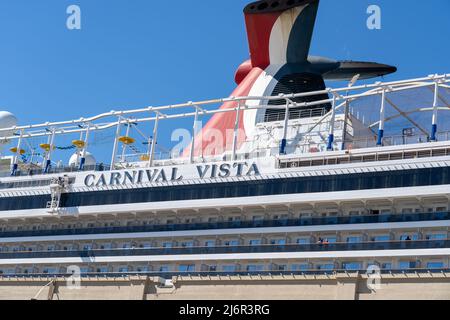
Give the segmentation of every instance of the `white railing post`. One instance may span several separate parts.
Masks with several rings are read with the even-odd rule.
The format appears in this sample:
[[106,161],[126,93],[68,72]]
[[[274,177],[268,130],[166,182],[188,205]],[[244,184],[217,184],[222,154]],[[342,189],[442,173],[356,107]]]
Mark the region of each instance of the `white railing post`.
[[118,141],[121,130],[121,117],[119,117],[118,120],[117,126],[116,128],[115,137],[112,154],[111,163],[111,170],[114,170],[116,159],[117,150],[118,146]]
[[378,133],[377,140],[377,146],[382,146],[383,144],[384,133],[385,117],[385,101],[386,95],[385,97],[386,91],[385,87],[384,89],[383,87],[382,96],[381,106],[380,113],[380,120]]
[[[280,126],[284,124],[284,128],[279,128],[279,133],[276,150],[271,149],[272,153],[283,154],[289,149],[291,139],[289,125],[294,113],[298,116],[298,112],[292,112],[292,106],[306,105],[294,102],[293,98],[312,96],[331,92],[328,89],[291,95],[284,95],[265,97],[260,96],[217,99],[193,103],[184,103],[176,105],[153,107],[117,112],[113,111],[95,116],[88,119],[84,118],[73,120],[39,124],[0,129],[2,143],[6,145],[7,140],[12,140],[15,147],[18,142],[23,146],[30,139],[45,139],[47,143],[41,143],[43,162],[39,164],[44,172],[53,171],[49,169],[56,161],[51,161],[52,155],[58,134],[65,135],[80,134],[80,142],[78,143],[77,162],[81,171],[86,164],[84,158],[92,146],[88,141],[96,131],[114,131],[117,124],[117,129],[111,164],[113,168],[130,148],[136,151],[131,143],[132,139],[124,140],[119,137],[124,131],[122,126],[133,119],[128,125],[127,134],[132,130],[132,125],[154,122],[156,118],[147,113],[159,112],[159,121],[163,120],[187,118],[191,119],[195,116],[193,130],[192,142],[185,155],[187,161],[195,162],[202,151],[200,140],[202,135],[196,133],[199,129],[201,117],[227,113],[233,117],[236,115],[234,126],[233,147],[228,142],[226,151],[227,157],[239,158],[239,126],[242,127],[243,120],[242,115],[244,110],[265,110],[271,108],[260,101],[286,101],[286,106],[281,105],[281,111],[285,108],[285,117],[277,116]],[[429,141],[436,141],[441,139],[438,132],[441,119],[440,112],[443,108],[444,99],[440,95],[450,82],[448,75],[438,76],[434,75],[427,78],[412,79],[400,81],[378,83],[353,87],[348,87],[331,90],[336,94],[336,98],[328,97],[329,105],[334,99],[332,112],[326,112],[319,121],[309,128],[306,134],[310,134],[320,124],[331,119],[330,131],[325,132],[325,140],[321,147],[338,148],[336,141],[337,128],[341,107],[345,107],[344,127],[351,126],[351,122],[353,103],[364,97],[381,97],[380,121],[370,125],[371,129],[375,127],[377,138],[373,143],[379,146],[388,145],[387,136],[388,132],[384,125],[399,116],[407,117],[409,113],[397,110],[399,114],[393,116],[389,113],[390,95],[396,93],[419,88],[427,88],[434,93],[433,107],[416,109],[410,112],[423,112],[427,111],[432,113],[432,131],[421,128]],[[203,107],[220,103],[237,102],[240,98],[241,104],[228,109],[213,108],[215,110],[203,109]],[[160,148],[155,146],[157,141],[149,139],[148,158],[158,159]],[[19,147],[17,153],[12,155],[11,172],[19,170],[22,164]],[[342,148],[349,148],[346,138],[347,130],[343,129]],[[316,113],[311,109],[301,111],[302,116],[305,111],[314,117]],[[125,141],[121,157],[119,146],[121,140]],[[343,92],[350,92],[341,105]],[[249,106],[243,105],[247,101],[259,101]],[[164,110],[174,111],[173,114],[165,114]],[[310,107],[318,102],[305,103]],[[114,121],[116,117],[120,117],[118,124]],[[188,113],[182,112],[186,108],[190,108]],[[398,137],[392,143],[399,144]],[[18,137],[22,130],[24,136]],[[147,156],[145,160],[141,158],[146,166]],[[255,112],[259,116],[264,112]],[[186,157],[190,151],[190,160]],[[138,113],[138,118],[132,116]],[[77,124],[84,125],[76,128]],[[443,139],[446,135],[442,131]],[[153,143],[153,150],[149,149]],[[354,113],[356,118],[356,108]]]
[[88,124],[86,131],[85,139],[80,161],[79,166],[79,170],[82,171],[83,171],[86,159],[86,155],[88,146],[88,142],[90,131],[90,124]]
[[237,152],[237,148],[239,131],[240,119],[241,105],[241,101],[239,101],[237,105],[236,115],[234,131],[232,149],[232,159],[230,160],[234,161],[236,160]]
[[17,145],[15,155],[14,153],[13,163],[12,167],[11,176],[15,176],[17,172],[18,168],[19,156],[20,156],[22,140],[23,136],[23,130],[21,130]]
[[437,80],[436,81],[434,85],[434,93],[433,110],[432,123],[431,136],[430,141],[434,142],[437,141],[437,131],[438,127],[437,123],[438,119],[438,106],[439,88],[439,84]]
[[[122,163],[125,162],[126,151],[127,149],[127,144],[125,143],[123,143],[122,148],[122,152],[121,161]],[[126,135],[124,136],[129,137],[131,127],[131,123],[130,120],[127,120],[127,124]]]
[[336,110],[336,95],[337,94],[333,93],[332,110],[330,122],[330,127],[328,141],[327,147],[327,151],[333,151],[334,149],[333,145],[334,143],[334,130],[335,126]]
[[199,110],[198,106],[195,106],[195,112],[193,128],[192,133],[191,145],[190,150],[190,154],[189,161],[191,164],[194,163],[195,153],[195,149],[196,137],[198,129],[197,130]]
[[342,143],[341,150],[345,150],[346,146],[346,142],[348,125],[349,117],[350,113],[349,106],[350,108],[348,96],[346,98],[344,114],[343,135],[342,133]]
[[[289,99],[285,99],[286,102],[285,115],[284,123],[283,128],[283,134],[281,143],[280,148],[280,152],[278,152],[282,155],[286,154],[287,140],[287,136],[290,113],[289,115],[290,100]],[[281,94],[280,97],[282,97],[285,95]]]
[[52,128],[51,136],[49,146],[49,150],[47,153],[47,158],[45,162],[45,166],[44,173],[49,173],[51,165],[51,158],[54,146],[55,134],[55,130],[56,129]]
[[158,112],[156,112],[156,118],[154,126],[152,143],[151,144],[150,154],[148,166],[152,168],[154,160],[156,148],[158,135],[158,129],[160,117],[160,113]]
[[[44,173],[46,165],[46,164],[48,153],[45,149],[44,151],[43,160],[41,166],[41,167]],[[51,138],[50,134],[47,138],[47,144],[50,145]]]

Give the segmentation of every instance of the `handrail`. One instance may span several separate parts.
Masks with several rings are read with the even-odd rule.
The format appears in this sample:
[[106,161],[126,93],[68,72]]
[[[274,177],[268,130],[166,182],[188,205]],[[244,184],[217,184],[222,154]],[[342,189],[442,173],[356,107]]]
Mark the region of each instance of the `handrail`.
[[47,251],[0,253],[0,260],[11,259],[61,258],[77,257],[86,258],[100,257],[145,256],[187,255],[237,254],[238,253],[283,253],[306,252],[327,252],[350,251],[400,250],[450,248],[450,240],[407,240],[403,241],[395,241],[348,243],[327,243],[305,244],[265,245],[247,245],[204,247],[184,247],[162,248],[154,248],[106,249],[59,251]]
[[0,232],[0,238],[10,238],[44,236],[60,236],[102,234],[112,234],[158,232],[191,231],[231,229],[258,228],[308,226],[356,224],[383,223],[408,222],[429,221],[439,221],[450,220],[450,212],[437,212],[433,213],[392,214],[332,217],[304,217],[296,219],[265,220],[261,221],[243,221],[227,222],[205,223],[179,224],[115,227],[100,227],[50,230],[16,231],[6,231]]
[[[9,128],[4,128],[0,129],[0,133],[14,131],[27,130],[41,128],[54,128],[56,134],[63,134],[85,132],[86,128],[81,128],[69,130],[63,128],[57,129],[58,126],[87,124],[95,121],[109,117],[123,117],[129,115],[144,113],[152,113],[159,112],[161,119],[174,119],[182,117],[191,117],[195,116],[195,112],[189,113],[182,113],[178,115],[163,115],[162,111],[190,108],[228,102],[239,102],[252,100],[257,101],[274,101],[282,99],[288,100],[303,97],[315,96],[322,94],[336,94],[336,101],[351,100],[365,96],[371,96],[380,94],[379,90],[383,88],[389,88],[389,92],[394,92],[435,85],[437,80],[440,86],[450,82],[450,74],[444,74],[442,75],[431,75],[427,77],[399,81],[385,82],[377,82],[374,84],[355,86],[350,86],[336,89],[328,88],[324,90],[293,94],[288,94],[277,96],[252,96],[232,97],[202,101],[182,103],[180,104],[157,107],[150,106],[142,108],[123,111],[112,111],[104,113],[91,117],[75,120],[55,122],[48,122],[34,125],[16,126]],[[128,124],[131,119],[120,119],[111,123],[100,125],[93,125],[89,130],[94,131],[107,129],[122,124]],[[319,101],[298,103],[289,102],[291,106],[298,106],[305,107],[318,105],[331,102],[333,99]],[[238,108],[210,110],[202,110],[201,114],[206,115],[228,112],[236,112]],[[242,106],[242,110],[267,109],[274,109],[278,106],[263,105],[258,106]],[[45,131],[41,133],[23,133],[22,138],[49,136],[53,133]],[[339,93],[352,92],[377,88],[366,93],[343,96]],[[156,116],[132,120],[136,123],[154,121],[158,118]],[[1,138],[4,140],[14,140],[20,138],[17,136],[14,135]],[[281,105],[280,110],[286,107]],[[408,83],[413,85],[406,86]]]
[[[102,280],[106,278],[144,277],[150,277],[167,279],[171,279],[175,277],[219,277],[242,276],[267,276],[271,277],[284,276],[307,276],[349,274],[355,275],[368,275],[368,270],[360,270],[342,269],[338,268],[330,270],[311,269],[305,270],[292,270],[282,271],[278,270],[260,271],[248,271],[244,270],[228,272],[224,271],[215,272],[211,271],[166,272],[150,271],[139,272],[135,271],[123,272],[92,272],[82,273],[79,277],[91,280],[94,278],[98,278]],[[74,275],[68,273],[19,273],[12,275],[4,274],[0,274],[0,280],[11,279],[18,280],[16,279],[68,278]],[[412,268],[410,269],[384,269],[380,270],[381,275],[417,274],[424,274],[437,273],[441,274],[450,273],[450,269],[446,268],[431,269],[429,268]]]

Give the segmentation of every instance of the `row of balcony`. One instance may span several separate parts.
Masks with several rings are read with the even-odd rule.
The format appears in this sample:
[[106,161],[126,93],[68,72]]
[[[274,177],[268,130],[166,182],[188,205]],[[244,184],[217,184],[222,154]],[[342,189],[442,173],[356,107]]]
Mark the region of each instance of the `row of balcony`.
[[[309,276],[332,275],[342,274],[365,275],[372,274],[365,270],[349,270],[345,269],[323,270],[312,269],[310,270],[303,270],[281,271],[277,270],[269,271],[248,271],[244,270],[240,271],[220,272],[205,271],[183,272],[159,272],[155,271],[149,272],[94,272],[82,273],[78,276],[81,278],[120,278],[136,276],[143,277],[159,277],[163,279],[171,279],[174,277],[214,277],[253,276],[258,277],[265,276],[269,277],[284,276]],[[450,273],[450,269],[446,268],[432,269],[427,268],[415,269],[385,269],[379,270],[379,275],[409,275],[414,274],[418,275],[435,274],[445,274]],[[2,274],[0,278],[20,278],[24,279],[35,278],[66,278],[73,275],[69,273],[21,273],[19,274]]]
[[0,238],[12,238],[54,236],[83,235],[108,234],[142,233],[155,232],[192,231],[233,229],[256,228],[298,227],[305,226],[320,226],[335,225],[358,224],[394,223],[407,222],[436,221],[450,220],[450,212],[433,212],[429,213],[393,214],[376,214],[361,216],[312,217],[306,216],[301,218],[293,219],[264,220],[203,223],[177,224],[155,225],[132,226],[110,227],[80,228],[68,229],[46,230],[12,231],[8,231],[0,232]]
[[450,240],[411,240],[407,241],[370,242],[354,243],[327,243],[321,242],[313,244],[295,244],[273,245],[237,246],[205,247],[186,247],[164,248],[138,248],[120,249],[88,250],[58,251],[12,252],[0,253],[0,259],[28,259],[51,258],[71,258],[75,257],[88,258],[100,257],[145,256],[186,255],[236,254],[269,253],[321,252],[350,251],[398,250],[415,249],[437,249],[450,248]]

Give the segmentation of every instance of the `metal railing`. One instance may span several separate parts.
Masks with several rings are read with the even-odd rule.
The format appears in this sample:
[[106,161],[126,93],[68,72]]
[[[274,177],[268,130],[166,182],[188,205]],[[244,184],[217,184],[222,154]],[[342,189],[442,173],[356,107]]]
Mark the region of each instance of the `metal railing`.
[[[156,125],[153,135],[157,136],[157,125],[160,121],[177,120],[185,118],[191,118],[197,120],[199,116],[205,118],[219,114],[228,113],[239,115],[239,112],[260,110],[279,109],[282,115],[282,110],[293,109],[292,116],[302,117],[303,110],[320,110],[322,105],[334,103],[333,111],[341,110],[349,102],[353,103],[357,98],[383,96],[386,92],[390,94],[414,89],[427,88],[447,88],[450,81],[450,74],[443,74],[408,80],[388,82],[378,82],[369,85],[351,86],[336,89],[328,88],[320,91],[274,96],[256,96],[232,97],[156,107],[148,107],[131,110],[113,111],[91,117],[58,122],[51,122],[0,129],[0,144],[18,143],[11,148],[17,151],[13,156],[12,168],[11,173],[15,172],[19,163],[20,152],[28,139],[46,139],[51,142],[46,144],[46,161],[57,162],[52,159],[54,146],[52,141],[58,136],[71,136],[77,139],[83,134],[86,141],[81,141],[86,146],[83,151],[93,146],[88,140],[89,134],[115,129],[115,137],[112,150],[111,167],[115,168],[114,163],[118,153],[118,144],[122,129],[126,126],[128,132],[131,127],[144,123],[151,123]],[[295,99],[311,97],[329,95],[329,99],[318,101],[299,103],[294,103]],[[148,162],[149,167],[153,166],[154,157],[157,141],[153,141],[150,136],[145,135],[144,140],[152,143],[151,156]],[[326,121],[334,121],[334,117],[329,117],[336,112],[330,112],[321,117],[315,126],[320,125]],[[448,106],[438,107],[433,106],[433,108],[422,108],[417,111],[449,111]],[[278,107],[267,103],[284,100],[286,105]],[[58,169],[50,169],[51,173],[71,172],[66,168]],[[229,104],[229,108],[221,108],[224,103]],[[195,134],[190,143],[195,146]],[[233,132],[237,135],[238,125]],[[193,154],[187,159],[192,162]],[[238,151],[233,148],[232,153]],[[311,111],[311,116],[316,111]]]
[[72,258],[79,257],[84,258],[107,257],[159,256],[174,255],[203,255],[230,254],[275,253],[314,252],[360,251],[390,250],[435,249],[450,248],[450,240],[413,240],[409,241],[402,241],[351,243],[329,243],[301,244],[238,246],[200,247],[153,248],[135,249],[137,248],[123,249],[85,250],[63,251],[56,251],[16,252],[0,253],[0,260],[11,259],[21,259]]
[[[205,271],[179,272],[164,272],[152,271],[138,272],[134,271],[124,272],[85,272],[80,275],[81,279],[96,278],[117,278],[140,277],[150,277],[166,279],[171,279],[179,277],[224,277],[243,276],[241,277],[252,276],[256,277],[265,276],[269,277],[286,276],[319,276],[326,275],[331,276],[339,274],[363,275],[368,274],[368,270],[353,270],[336,268],[331,270],[320,270],[316,269],[302,270],[290,270],[282,271],[278,270],[260,271],[252,271],[240,270],[228,272]],[[450,269],[446,268],[433,269],[423,268],[413,268],[409,269],[384,269],[380,270],[381,275],[407,275],[442,274],[450,273]],[[0,274],[0,279],[28,279],[67,278],[73,276],[71,273],[40,273],[35,273]]]
[[[395,135],[387,136],[383,138],[383,146],[396,146],[416,144],[426,143],[430,142],[430,136],[423,134],[415,134],[413,135]],[[353,139],[352,141],[348,141],[346,145],[351,145],[352,149],[361,149],[375,147],[377,146],[377,139],[375,134],[373,138],[369,138]],[[446,131],[437,133],[437,141],[450,141],[450,131]]]
[[450,145],[447,147],[438,147],[434,148],[430,146],[418,149],[410,150],[395,150],[388,152],[381,150],[378,152],[373,152],[364,154],[352,152],[345,155],[329,155],[321,158],[316,156],[308,158],[307,157],[297,158],[298,159],[293,158],[286,160],[280,160],[279,166],[281,169],[286,168],[320,166],[337,165],[341,164],[374,162],[385,161],[431,158],[449,156],[450,154]]
[[111,234],[138,233],[164,232],[185,231],[218,230],[225,229],[262,228],[294,227],[330,225],[359,224],[390,223],[432,221],[441,221],[450,220],[450,212],[436,212],[432,213],[392,214],[353,216],[319,217],[304,217],[296,219],[263,220],[259,221],[241,221],[225,222],[203,223],[152,225],[113,227],[104,227],[82,228],[51,230],[10,231],[0,232],[0,238],[11,238],[57,236],[84,235]]
[[[45,175],[54,174],[59,174],[79,172],[96,171],[109,171],[111,168],[109,164],[104,164],[100,163],[92,166],[86,166],[81,169],[77,166],[59,166],[57,165],[51,166],[49,170],[45,173],[42,171],[45,169],[35,168],[28,170],[18,170],[14,173],[13,177],[21,177],[38,175],[47,174]],[[0,172],[0,177],[11,177],[11,172]]]

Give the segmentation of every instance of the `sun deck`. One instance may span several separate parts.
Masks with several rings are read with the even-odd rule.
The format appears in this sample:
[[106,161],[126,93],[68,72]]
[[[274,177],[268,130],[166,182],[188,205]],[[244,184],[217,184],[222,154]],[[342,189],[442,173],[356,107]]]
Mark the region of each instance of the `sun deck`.
[[[366,162],[448,156],[450,151],[450,85],[450,74],[408,80],[347,87],[307,93],[266,97],[237,97],[123,111],[113,111],[89,118],[0,129],[2,157],[1,177],[34,177],[44,174],[60,174],[77,172],[114,170],[235,161],[275,157],[280,159],[279,167],[327,165],[343,163]],[[236,127],[220,142],[214,142],[215,138],[199,136],[200,122],[215,114],[227,112],[236,113]],[[163,136],[177,129],[177,124],[187,119],[195,120],[191,130],[179,129],[189,137],[167,148],[161,146],[174,143]],[[247,135],[245,143],[238,144],[239,126],[244,114],[253,114],[256,122],[256,129]],[[302,113],[324,103],[331,103],[332,111],[320,115],[302,116],[295,108],[302,107]],[[314,96],[326,94],[330,99],[300,104],[292,101],[297,97]],[[194,150],[198,138],[211,139],[212,147],[206,150]],[[268,121],[266,110],[282,110],[282,117]],[[223,109],[216,106],[225,102],[232,102],[234,107]],[[285,100],[284,106],[269,105],[270,101]]]

